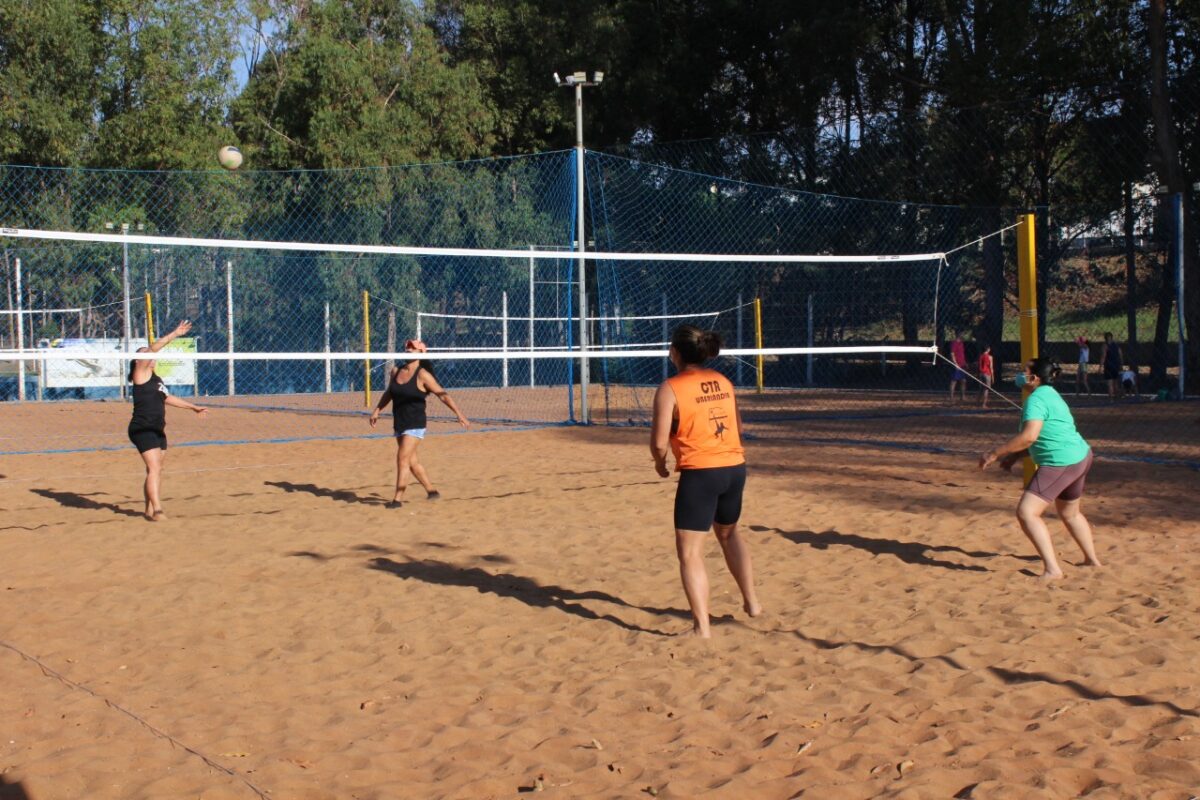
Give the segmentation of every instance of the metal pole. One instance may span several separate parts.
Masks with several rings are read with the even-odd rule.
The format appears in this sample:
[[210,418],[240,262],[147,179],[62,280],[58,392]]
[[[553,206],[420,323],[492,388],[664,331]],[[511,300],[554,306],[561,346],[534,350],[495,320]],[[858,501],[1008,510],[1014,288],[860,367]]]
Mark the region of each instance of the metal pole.
[[[661,337],[662,341],[667,341],[668,332],[667,329],[668,327],[666,318],[667,312],[667,297],[664,291],[661,295],[661,313],[662,317],[661,324]],[[663,360],[662,365],[662,380],[666,380],[668,376],[668,370],[669,358]]]
[[[737,310],[736,325],[737,345],[738,349],[743,349],[743,294],[739,292],[737,298]],[[736,362],[736,379],[737,385],[741,385],[743,378],[743,358],[738,358]]]
[[1184,226],[1183,197],[1182,193],[1175,193],[1172,197],[1172,207],[1174,222],[1174,238],[1176,285],[1176,303],[1178,334],[1178,393],[1181,400],[1185,398],[1185,389],[1186,351],[1184,305]]
[[[132,336],[131,305],[129,270],[128,259],[128,243],[126,238],[129,230],[129,223],[122,223],[121,228],[123,239],[122,247],[123,255],[123,270],[122,277],[123,283],[124,349],[127,353],[131,350]],[[122,362],[122,374],[129,370],[129,359],[125,358]],[[122,399],[126,396],[125,382],[119,378]]]
[[[814,345],[814,324],[813,301],[813,294],[809,293],[807,297],[807,346],[811,349]],[[814,358],[811,352],[806,357],[806,385],[812,386],[813,382]]]
[[[16,330],[17,334],[17,348],[19,353],[24,350],[24,331],[21,259],[16,257],[15,263],[16,298],[17,322]],[[26,377],[25,362],[22,358],[18,363],[18,400],[22,401],[26,399],[25,381]]]
[[502,387],[507,388],[509,384],[509,367],[507,355],[508,349],[508,302],[507,291],[502,291],[502,350],[504,354],[502,361]]
[[[531,256],[529,260],[529,299],[528,310],[529,320],[528,325],[529,347],[531,355],[535,348],[535,326],[534,322],[535,296],[535,259]],[[529,362],[529,387],[535,387],[535,367],[536,359],[531,356]],[[531,245],[531,250],[535,246]]]
[[[226,268],[227,321],[227,353],[232,354],[235,350],[234,311],[232,285],[232,261],[227,259]],[[228,395],[233,396],[235,392],[235,367],[234,360],[230,358],[227,365]]]
[[578,82],[575,86],[577,144],[576,145],[577,221],[576,229],[578,241],[579,314],[580,332],[579,346],[581,351],[581,420],[583,424],[589,424],[588,396],[589,372],[589,364],[586,352],[588,347],[586,273],[586,260],[584,256],[586,245],[584,199],[583,95],[583,84]]
[[[325,351],[328,355],[331,351],[330,309],[330,305],[327,300],[324,305],[324,333]],[[325,393],[331,393],[332,387],[332,379],[331,360],[326,357],[325,364]]]

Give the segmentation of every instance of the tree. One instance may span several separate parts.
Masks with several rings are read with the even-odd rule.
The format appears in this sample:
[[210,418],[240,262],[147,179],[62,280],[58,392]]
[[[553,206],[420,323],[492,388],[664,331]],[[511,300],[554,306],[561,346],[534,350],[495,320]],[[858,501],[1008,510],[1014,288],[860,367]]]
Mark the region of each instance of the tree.
[[94,136],[99,74],[104,38],[98,4],[84,0],[47,0],[33,4],[20,0],[0,0],[0,75],[5,89],[0,92],[0,163],[57,166],[68,166],[85,161]]

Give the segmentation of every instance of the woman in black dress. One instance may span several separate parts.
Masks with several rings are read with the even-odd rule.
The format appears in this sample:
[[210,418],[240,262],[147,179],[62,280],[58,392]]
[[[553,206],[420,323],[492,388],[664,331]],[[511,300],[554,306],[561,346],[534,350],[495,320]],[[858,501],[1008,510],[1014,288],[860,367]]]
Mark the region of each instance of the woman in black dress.
[[[429,363],[414,358],[391,371],[387,390],[383,392],[369,419],[369,424],[374,428],[382,410],[392,402],[394,434],[397,440],[397,472],[394,495],[388,507],[400,507],[410,476],[415,477],[426,491],[429,499],[436,499],[440,496],[417,457],[417,447],[426,434],[426,396],[431,393],[438,397],[457,418],[460,425],[468,428],[470,423],[434,376]],[[416,354],[428,350],[423,342],[409,339],[404,346],[405,352]]]
[[[202,416],[206,414],[207,409],[170,395],[163,381],[154,371],[156,361],[151,359],[138,359],[131,362],[129,379],[132,384],[133,412],[128,428],[129,438],[139,452],[146,466],[146,476],[144,486],[145,516],[148,521],[160,521],[166,519],[160,499],[160,481],[167,445],[165,430],[165,406],[169,405],[190,410]],[[139,348],[138,352],[158,352],[169,343],[190,331],[192,325],[185,319],[174,331],[160,338],[148,347]]]

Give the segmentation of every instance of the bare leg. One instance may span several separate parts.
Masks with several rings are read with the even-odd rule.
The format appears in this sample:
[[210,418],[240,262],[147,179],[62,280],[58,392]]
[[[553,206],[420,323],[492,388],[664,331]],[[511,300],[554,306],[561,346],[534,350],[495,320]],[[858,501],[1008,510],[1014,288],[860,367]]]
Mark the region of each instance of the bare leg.
[[693,616],[694,623],[693,634],[708,639],[711,635],[708,607],[709,601],[709,582],[704,563],[703,552],[707,532],[692,531],[676,529],[676,543],[682,582]]
[[439,494],[432,484],[423,466],[418,459],[416,448],[413,449],[409,463],[409,468],[411,473],[430,496],[436,496]]
[[165,457],[165,451],[159,447],[140,453],[146,467],[146,476],[144,484],[144,498],[145,502],[144,515],[148,521],[156,521],[167,518],[163,512],[160,496],[161,471]]
[[1080,511],[1081,499],[1068,501],[1056,500],[1056,510],[1064,525],[1085,556],[1084,566],[1103,566],[1095,550],[1091,526],[1087,519]]
[[737,523],[728,525],[714,524],[714,528],[718,541],[722,548],[726,563],[742,594],[746,613],[751,617],[756,617],[763,613],[763,609],[757,598],[753,578],[753,568],[751,555],[748,546],[737,530]]
[[397,462],[397,474],[394,494],[392,502],[397,504],[401,502],[412,472],[411,463],[420,440],[411,436],[402,436],[398,439]]
[[1017,516],[1023,531],[1033,544],[1044,563],[1044,571],[1040,579],[1045,582],[1062,578],[1063,573],[1057,561],[1050,534],[1042,516],[1048,505],[1046,501],[1026,491],[1021,497],[1017,510]]

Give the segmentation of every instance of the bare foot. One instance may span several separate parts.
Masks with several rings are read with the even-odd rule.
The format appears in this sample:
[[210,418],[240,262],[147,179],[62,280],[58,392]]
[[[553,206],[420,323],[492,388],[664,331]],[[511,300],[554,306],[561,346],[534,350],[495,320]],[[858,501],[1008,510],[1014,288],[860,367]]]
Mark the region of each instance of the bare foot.
[[1054,581],[1060,580],[1064,578],[1064,574],[1060,571],[1053,573],[1047,571],[1036,577],[1036,580],[1043,585],[1048,585]]
[[711,629],[707,626],[703,628],[697,625],[693,629],[690,635],[695,638],[710,639],[711,637]]
[[427,500],[438,500],[441,496],[439,491],[434,490],[427,493]]
[[752,602],[746,601],[744,604],[744,611],[752,618],[757,617],[763,614],[764,610],[761,604],[756,601]]
[[1085,560],[1079,564],[1079,566],[1086,567],[1103,567],[1104,565],[1098,558],[1094,559],[1089,559],[1085,558]]
[[160,509],[155,511],[146,513],[144,515],[147,520],[153,522],[164,521],[168,519],[167,515]]

